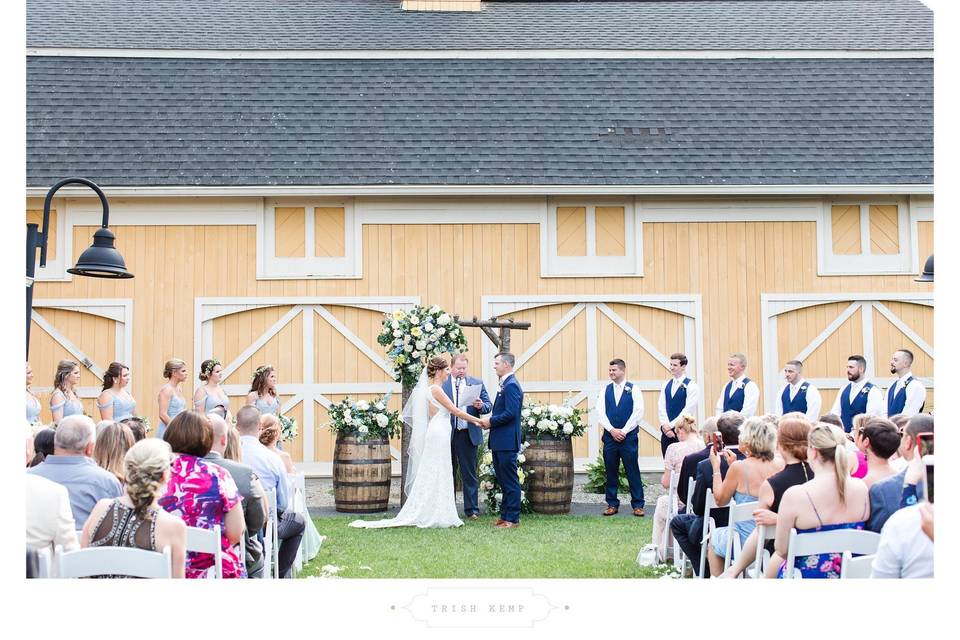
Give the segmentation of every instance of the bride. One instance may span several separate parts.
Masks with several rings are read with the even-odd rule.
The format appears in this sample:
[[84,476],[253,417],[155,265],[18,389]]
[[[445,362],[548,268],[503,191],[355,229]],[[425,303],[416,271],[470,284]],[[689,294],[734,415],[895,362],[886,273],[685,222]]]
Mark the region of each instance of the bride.
[[407,475],[405,487],[407,499],[396,518],[371,521],[358,520],[351,522],[349,526],[359,528],[379,528],[409,526],[424,528],[458,527],[464,525],[457,514],[454,491],[451,452],[451,414],[480,426],[480,420],[454,406],[441,387],[449,375],[449,364],[444,357],[434,357],[428,363],[403,410],[404,421],[412,425]]

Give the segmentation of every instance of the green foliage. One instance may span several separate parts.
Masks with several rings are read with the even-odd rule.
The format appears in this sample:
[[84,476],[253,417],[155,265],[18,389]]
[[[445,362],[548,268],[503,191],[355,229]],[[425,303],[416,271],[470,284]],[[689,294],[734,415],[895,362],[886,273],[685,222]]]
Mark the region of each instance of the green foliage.
[[[596,462],[586,466],[587,479],[583,486],[583,491],[589,493],[603,494],[606,490],[605,464],[601,455],[597,457]],[[625,494],[629,493],[629,486],[624,467],[621,461],[619,471],[618,494]]]
[[[478,448],[478,474],[479,490],[483,498],[487,513],[499,513],[500,503],[502,499],[502,491],[493,469],[492,453],[487,447],[487,441],[486,437]],[[530,444],[523,441],[518,458],[518,477],[521,487],[521,514],[533,513],[532,508],[526,494],[527,481],[533,470],[528,468],[523,452]]]

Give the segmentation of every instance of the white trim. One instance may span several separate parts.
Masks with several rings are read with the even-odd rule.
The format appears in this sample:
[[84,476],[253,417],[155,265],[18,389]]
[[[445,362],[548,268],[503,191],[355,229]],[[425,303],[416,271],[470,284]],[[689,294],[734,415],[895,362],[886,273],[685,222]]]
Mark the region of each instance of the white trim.
[[858,310],[862,308],[862,304],[852,303],[835,319],[812,341],[798,354],[791,358],[802,362],[821,345],[850,317]]
[[[638,216],[634,197],[609,197],[603,198],[594,196],[577,198],[567,197],[550,197],[547,201],[545,224],[541,224],[541,277],[632,277],[643,276],[643,257],[642,224]],[[622,207],[624,211],[624,242],[625,250],[623,256],[596,256],[596,206],[609,206]],[[560,256],[557,252],[557,208],[571,206],[585,208],[586,247],[585,256]]]
[[535,342],[521,355],[517,359],[514,371],[519,371],[521,367],[555,336],[586,308],[583,303],[578,303],[569,311],[554,325]]
[[[923,184],[888,184],[730,185],[589,185],[497,185],[311,185],[291,186],[269,185],[243,186],[103,186],[104,193],[110,197],[220,196],[255,196],[272,197],[285,196],[308,197],[398,196],[438,195],[443,196],[534,195],[567,195],[584,196],[607,195],[752,195],[813,196],[839,194],[872,195],[894,194],[934,195],[933,183]],[[87,190],[67,186],[57,192],[69,197],[84,197]],[[27,197],[43,197],[48,187],[26,187]]]
[[[67,224],[68,219],[67,202],[63,197],[55,197],[51,203],[51,209],[57,212],[56,225],[52,229],[55,236],[55,241],[48,244],[48,253],[52,248],[57,256],[53,260],[48,256],[47,265],[41,268],[39,264],[40,251],[36,255],[36,265],[34,280],[38,282],[70,282],[73,276],[66,271],[68,264],[72,266],[73,249],[72,226]],[[43,211],[43,203],[42,201],[33,206],[29,202],[27,209]],[[42,233],[42,213],[37,230]]]
[[854,50],[844,49],[718,49],[714,50],[688,49],[391,49],[291,49],[162,49],[126,48],[40,47],[30,47],[26,49],[26,56],[49,57],[153,58],[202,59],[490,59],[768,59],[895,59],[934,58],[934,51],[925,49]]
[[230,363],[222,370],[221,381],[224,381],[261,348],[299,315],[303,312],[304,308],[295,304],[289,311],[270,327],[243,351]]
[[875,302],[871,305],[892,324],[926,353],[932,358],[934,358],[934,348],[921,338],[918,333],[908,326],[886,306],[880,302]]
[[[914,251],[916,226],[911,219],[908,196],[898,196],[882,195],[871,197],[861,197],[843,196],[824,198],[822,206],[822,219],[818,226],[818,276],[865,275],[901,275],[915,273],[912,266],[916,260]],[[832,206],[839,204],[859,204],[860,212],[860,240],[861,252],[857,254],[842,255],[833,253],[832,215]],[[870,205],[892,204],[897,206],[898,236],[899,253],[895,254],[871,254],[869,210]]]
[[914,258],[914,273],[922,273],[927,256],[925,255],[920,255],[919,242],[919,222],[934,222],[934,207],[933,200],[925,197],[919,198],[911,195],[908,199],[908,204],[910,219],[910,231],[911,251]]
[[378,355],[365,343],[361,340],[322,305],[318,305],[313,308],[315,313],[324,319],[345,338],[372,361],[389,376],[393,375],[391,367],[387,364],[386,360]]
[[[262,212],[257,216],[256,225],[257,247],[257,279],[275,280],[281,279],[362,279],[362,228],[354,210],[354,202],[352,198],[325,200],[314,198],[278,198],[265,199]],[[314,244],[315,234],[315,211],[316,207],[342,207],[344,211],[344,257],[316,257]],[[304,211],[304,230],[305,252],[303,257],[278,257],[275,253],[275,209],[279,207],[302,207]]]
[[621,317],[617,314],[604,303],[597,303],[596,307],[650,355],[655,359],[669,372],[670,363],[668,358],[664,355],[651,343],[647,340]]

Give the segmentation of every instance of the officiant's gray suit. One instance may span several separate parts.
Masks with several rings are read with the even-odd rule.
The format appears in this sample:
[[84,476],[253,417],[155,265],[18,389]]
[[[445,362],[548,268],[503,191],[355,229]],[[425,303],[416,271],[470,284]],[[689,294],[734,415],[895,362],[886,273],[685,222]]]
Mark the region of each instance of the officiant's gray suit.
[[[451,415],[451,456],[458,461],[463,487],[464,512],[466,516],[479,514],[478,492],[479,484],[477,473],[477,454],[479,445],[483,442],[483,434],[481,428]],[[465,409],[467,413],[476,417],[491,412],[492,405],[482,380],[468,376],[461,378],[450,376],[441,387],[454,404],[458,404],[459,394],[467,385],[481,385],[480,399],[483,405],[479,410],[471,406]]]

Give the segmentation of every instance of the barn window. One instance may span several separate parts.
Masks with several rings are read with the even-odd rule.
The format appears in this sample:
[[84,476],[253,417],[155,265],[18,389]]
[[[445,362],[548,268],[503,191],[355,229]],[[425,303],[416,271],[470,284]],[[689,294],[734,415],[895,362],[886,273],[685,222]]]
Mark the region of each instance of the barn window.
[[360,261],[357,246],[359,227],[350,201],[307,201],[288,198],[266,200],[261,222],[258,226],[258,279],[308,278],[360,278]]
[[548,211],[544,242],[542,276],[633,276],[642,275],[641,236],[641,226],[636,217],[632,200],[613,200],[605,201],[564,199],[551,201]]
[[825,203],[822,221],[821,253],[823,257],[821,273],[825,275],[851,275],[864,274],[907,273],[911,271],[913,262],[912,250],[913,240],[908,208],[904,200],[898,199],[830,200]]

